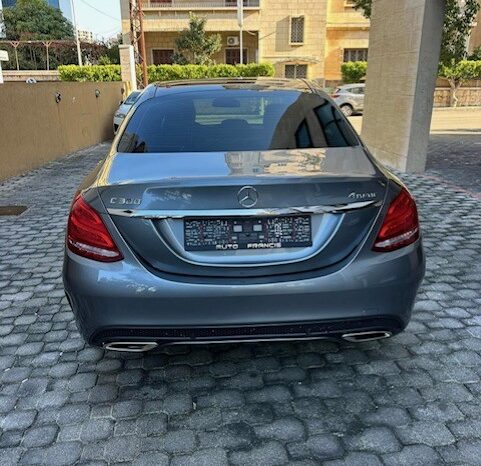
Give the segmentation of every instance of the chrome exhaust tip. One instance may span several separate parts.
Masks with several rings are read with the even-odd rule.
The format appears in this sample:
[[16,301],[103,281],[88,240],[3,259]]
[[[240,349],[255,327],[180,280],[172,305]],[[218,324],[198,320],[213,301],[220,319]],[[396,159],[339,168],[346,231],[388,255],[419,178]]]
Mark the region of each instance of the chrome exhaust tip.
[[104,343],[103,348],[110,351],[125,352],[137,353],[140,352],[146,352],[151,350],[157,347],[159,345],[155,342],[112,342],[108,343]]
[[392,332],[386,331],[369,331],[365,332],[359,332],[343,334],[342,337],[345,340],[351,342],[362,342],[378,340],[389,338],[392,336]]

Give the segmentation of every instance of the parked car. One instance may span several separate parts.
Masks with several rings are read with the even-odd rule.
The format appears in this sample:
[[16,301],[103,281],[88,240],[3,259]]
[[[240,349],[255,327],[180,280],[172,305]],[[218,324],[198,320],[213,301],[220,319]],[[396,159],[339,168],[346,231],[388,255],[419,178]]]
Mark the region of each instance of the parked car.
[[408,325],[417,290],[424,274],[425,262],[415,201],[402,182],[374,159],[327,94],[306,81],[263,78],[161,83],[148,86],[129,112],[104,161],[85,179],[73,201],[68,221],[63,276],[66,294],[75,314],[80,333],[91,344],[118,351],[145,351],[164,344],[331,338],[358,342],[386,338],[402,331]]
[[331,96],[346,116],[350,116],[357,113],[362,113],[364,108],[364,104],[365,84],[349,84],[338,87]]
[[113,119],[113,126],[114,134],[116,133],[119,127],[125,118],[128,112],[132,107],[140,95],[142,91],[132,91],[126,99],[122,101],[119,107],[115,113]]

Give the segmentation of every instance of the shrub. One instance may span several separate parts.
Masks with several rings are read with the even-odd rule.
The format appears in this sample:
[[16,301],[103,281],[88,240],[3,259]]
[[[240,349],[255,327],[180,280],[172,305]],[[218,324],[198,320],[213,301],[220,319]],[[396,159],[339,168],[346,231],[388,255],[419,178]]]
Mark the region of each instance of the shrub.
[[359,83],[366,75],[367,71],[367,62],[361,61],[355,62],[346,62],[341,65],[342,79],[345,84]]
[[471,79],[481,79],[481,61],[468,60],[464,60],[457,63],[454,63],[450,66],[440,64],[439,71],[439,76],[447,79],[451,88],[450,101],[450,105],[456,107],[458,103],[457,92],[464,82]]
[[[274,69],[273,65],[265,63],[258,64],[253,63],[245,65],[227,65],[223,64],[213,65],[152,65],[148,66],[148,76],[149,82],[188,79],[198,79],[228,77],[243,77],[274,76]],[[90,66],[65,65],[57,67],[62,81],[121,81],[120,65],[96,65]]]
[[58,67],[59,74],[62,81],[100,81],[104,82],[113,81],[120,81],[121,79],[120,65],[94,65],[88,66],[66,65],[62,65]]

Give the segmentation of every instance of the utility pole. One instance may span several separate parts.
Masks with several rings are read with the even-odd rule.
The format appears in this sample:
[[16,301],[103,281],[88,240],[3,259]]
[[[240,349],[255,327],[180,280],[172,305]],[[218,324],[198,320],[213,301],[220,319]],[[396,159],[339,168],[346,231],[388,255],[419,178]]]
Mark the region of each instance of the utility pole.
[[240,53],[240,64],[243,64],[243,32],[244,17],[243,10],[243,4],[244,0],[237,0],[237,15],[238,23],[240,31],[239,35]]
[[138,83],[139,87],[145,88],[148,84],[147,64],[146,53],[143,19],[142,0],[129,0],[131,43],[134,48],[136,63],[141,65],[141,72],[142,76]]
[[75,6],[74,0],[70,0],[70,4],[71,6],[73,23],[75,38],[77,50],[78,60],[78,65],[82,67],[82,58],[80,42],[79,38],[77,22]]

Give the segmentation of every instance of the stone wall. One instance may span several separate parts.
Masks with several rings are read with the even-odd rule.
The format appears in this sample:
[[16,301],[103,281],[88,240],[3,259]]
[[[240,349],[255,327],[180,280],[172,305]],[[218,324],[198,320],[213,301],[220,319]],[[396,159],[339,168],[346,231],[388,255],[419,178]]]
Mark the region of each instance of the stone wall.
[[[462,107],[467,106],[481,106],[481,87],[461,87],[457,92],[458,106]],[[434,95],[434,107],[450,107],[450,96],[451,92],[450,88],[437,88]]]

